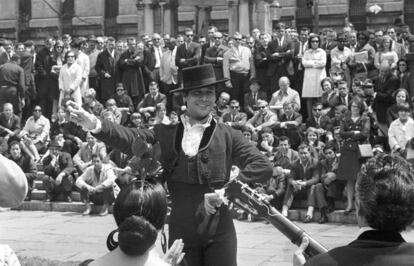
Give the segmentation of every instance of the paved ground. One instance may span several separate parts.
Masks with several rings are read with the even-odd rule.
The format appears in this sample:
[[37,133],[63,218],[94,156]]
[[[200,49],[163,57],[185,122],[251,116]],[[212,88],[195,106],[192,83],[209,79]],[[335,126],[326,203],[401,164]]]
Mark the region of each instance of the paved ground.
[[[83,217],[77,213],[42,212],[38,211],[9,211],[0,213],[0,243],[9,245],[16,251],[19,256],[38,256],[49,259],[63,261],[81,261],[86,259],[99,257],[106,252],[106,235],[115,228],[115,223],[111,215],[104,217],[95,216]],[[291,259],[295,247],[279,232],[273,226],[259,222],[252,223],[235,221],[238,238],[238,266],[267,266],[274,265],[283,266],[291,265]],[[328,248],[332,248],[349,242],[357,236],[358,228],[354,225],[327,224],[323,225],[315,224],[305,224],[297,223],[316,239]],[[403,234],[407,241],[414,242],[414,231]]]

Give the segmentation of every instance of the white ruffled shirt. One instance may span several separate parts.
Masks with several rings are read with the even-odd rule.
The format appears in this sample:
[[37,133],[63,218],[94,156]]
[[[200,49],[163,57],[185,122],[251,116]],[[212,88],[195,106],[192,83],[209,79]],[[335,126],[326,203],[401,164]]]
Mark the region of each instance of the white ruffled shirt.
[[210,113],[209,117],[205,123],[197,123],[193,125],[190,124],[190,120],[188,116],[184,115],[181,115],[181,120],[183,124],[184,128],[182,143],[182,148],[184,152],[187,156],[191,157],[195,156],[198,152],[202,137],[206,128],[209,127],[212,119],[212,115]]

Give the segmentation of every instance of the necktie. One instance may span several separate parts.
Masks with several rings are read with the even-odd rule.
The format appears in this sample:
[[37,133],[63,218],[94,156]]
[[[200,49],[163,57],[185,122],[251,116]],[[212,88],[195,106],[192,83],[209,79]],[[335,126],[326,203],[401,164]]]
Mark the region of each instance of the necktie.
[[257,93],[254,93],[253,96],[255,106],[256,104],[257,106]]

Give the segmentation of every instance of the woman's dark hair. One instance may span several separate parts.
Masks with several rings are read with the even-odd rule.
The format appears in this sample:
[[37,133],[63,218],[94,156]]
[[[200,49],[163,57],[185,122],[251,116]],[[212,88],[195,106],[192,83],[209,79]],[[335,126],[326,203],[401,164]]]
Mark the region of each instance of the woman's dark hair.
[[312,49],[311,43],[312,41],[312,39],[317,38],[318,40],[318,48],[322,47],[321,46],[321,39],[319,35],[314,34],[310,34],[309,38],[308,39],[308,48],[311,49]]
[[119,246],[122,251],[127,255],[136,256],[144,254],[155,242],[157,238],[157,231],[162,229],[165,222],[167,207],[166,193],[162,185],[151,179],[143,180],[135,180],[122,190],[115,201],[113,214],[118,227],[118,244],[112,238],[115,231],[108,236],[107,244],[109,249],[112,250]]
[[407,89],[404,88],[400,88],[396,90],[393,94],[394,101],[396,102],[396,98],[399,92],[404,92],[406,96],[406,102],[409,103],[410,99],[409,94],[407,90]]
[[366,107],[364,102],[363,101],[363,100],[358,97],[354,97],[351,101],[349,105],[349,110],[351,110],[351,108],[352,104],[356,104],[358,107],[360,111],[360,115],[362,115],[365,111]]
[[325,77],[327,78],[322,79],[320,85],[321,83],[321,87],[323,88],[323,84],[326,82],[330,83],[331,87],[332,91],[333,90],[335,86],[334,81],[329,77]]
[[73,54],[75,56],[74,52],[72,51],[68,51],[66,52],[64,58],[66,62],[68,57],[69,54]]
[[402,58],[398,60],[397,63],[397,71],[400,72],[399,68],[399,64],[402,62],[404,62],[406,65],[406,72],[409,72],[409,65],[406,59]]
[[359,173],[356,185],[356,197],[359,203],[359,215],[365,218],[369,226],[377,230],[395,232],[401,232],[414,221],[414,173],[409,162],[398,156],[384,154],[381,154],[368,160]]

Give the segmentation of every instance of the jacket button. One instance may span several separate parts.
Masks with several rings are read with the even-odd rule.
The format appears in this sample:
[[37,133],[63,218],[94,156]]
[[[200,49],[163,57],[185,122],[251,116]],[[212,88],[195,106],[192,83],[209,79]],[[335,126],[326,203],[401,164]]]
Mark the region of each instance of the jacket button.
[[209,175],[209,173],[207,172],[202,172],[201,176],[203,177],[201,178],[208,179]]
[[201,157],[201,160],[203,163],[207,163],[209,161],[209,157],[207,153],[203,153]]

